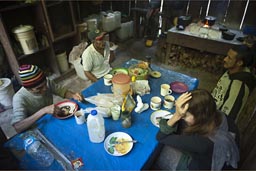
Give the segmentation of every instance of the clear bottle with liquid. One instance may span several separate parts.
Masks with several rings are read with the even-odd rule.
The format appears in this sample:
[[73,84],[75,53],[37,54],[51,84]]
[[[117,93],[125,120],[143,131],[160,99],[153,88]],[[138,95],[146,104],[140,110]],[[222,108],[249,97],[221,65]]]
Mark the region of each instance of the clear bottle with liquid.
[[101,143],[105,138],[105,132],[104,119],[101,114],[98,114],[97,110],[92,110],[90,114],[88,116],[87,121],[87,125],[89,137],[90,141],[94,143]]
[[48,167],[52,164],[54,160],[54,156],[53,155],[38,139],[32,135],[28,135],[24,140],[24,147],[26,151],[40,166],[44,167]]

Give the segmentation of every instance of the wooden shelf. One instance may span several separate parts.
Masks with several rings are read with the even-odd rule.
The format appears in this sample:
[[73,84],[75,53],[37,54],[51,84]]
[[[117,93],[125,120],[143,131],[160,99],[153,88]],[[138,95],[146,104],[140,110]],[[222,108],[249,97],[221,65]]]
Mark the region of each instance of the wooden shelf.
[[31,54],[24,54],[16,58],[19,60],[23,59],[27,57],[35,54],[38,53],[42,52],[46,50],[50,49],[49,45],[48,47],[45,47],[41,48],[37,51]]
[[67,78],[67,77],[71,77],[70,76],[75,74],[76,72],[74,68],[69,68],[66,72],[62,73],[61,74],[61,75],[54,79],[57,83]]
[[46,3],[46,7],[53,7],[54,6],[59,5],[64,1],[60,0],[56,2],[56,1],[51,2],[53,1],[47,1]]
[[60,36],[53,41],[55,43],[59,42],[65,39],[67,39],[76,35],[78,33],[74,32],[70,32],[72,33],[68,33],[64,35]]
[[9,7],[0,8],[0,12],[4,12],[14,10],[23,8],[28,7],[34,6],[40,3],[36,2],[33,2],[35,3],[22,3],[14,5],[8,6]]

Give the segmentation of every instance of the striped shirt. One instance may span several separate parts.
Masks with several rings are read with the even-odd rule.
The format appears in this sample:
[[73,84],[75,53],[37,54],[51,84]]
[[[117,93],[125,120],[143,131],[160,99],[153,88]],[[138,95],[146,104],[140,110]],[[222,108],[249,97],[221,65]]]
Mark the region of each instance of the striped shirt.
[[246,102],[255,85],[255,79],[248,68],[245,68],[243,72],[231,74],[228,73],[228,71],[224,73],[220,79],[219,80],[216,87],[212,90],[212,95],[215,99],[216,103],[218,109],[230,116],[232,119],[236,120],[236,119]]

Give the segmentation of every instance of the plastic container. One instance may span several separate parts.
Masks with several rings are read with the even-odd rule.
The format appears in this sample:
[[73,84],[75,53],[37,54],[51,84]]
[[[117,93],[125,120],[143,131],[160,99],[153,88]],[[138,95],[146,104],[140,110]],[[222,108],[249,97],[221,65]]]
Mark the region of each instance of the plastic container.
[[115,22],[116,18],[115,15],[113,13],[109,13],[106,15],[102,15],[102,26],[104,31],[106,32],[110,32],[115,30],[116,28],[116,20]]
[[24,141],[24,147],[26,151],[40,166],[44,167],[48,167],[53,163],[54,159],[54,157],[52,153],[37,139],[34,136],[30,135],[32,136],[28,136]]
[[117,28],[121,28],[121,12],[117,11],[116,11],[113,13],[115,17],[115,27]]
[[97,114],[99,113],[95,110],[92,110],[90,114],[88,116],[87,121],[87,125],[89,137],[90,141],[94,143],[101,143],[105,138],[105,131],[104,120],[101,114]]
[[14,93],[14,91],[11,80],[8,78],[0,78],[0,103],[5,107],[3,108],[7,108],[12,107],[12,100]]
[[133,21],[129,21],[131,22],[122,23],[121,26],[121,28],[117,30],[116,29],[116,33],[115,31],[117,38],[118,36],[118,39],[122,41],[123,40],[125,40],[133,36]]
[[34,27],[30,25],[21,25],[19,26],[14,28],[12,31],[15,35],[16,40],[19,41],[23,50],[24,54],[31,54],[39,50],[37,42],[34,31],[33,32]]
[[56,54],[58,64],[60,68],[60,70],[62,73],[68,70],[69,68],[68,62],[67,58],[66,51],[59,54]]
[[130,76],[126,74],[120,74],[122,73],[114,75],[112,79],[113,87],[113,93],[116,95],[124,95],[124,96],[128,94],[131,88],[131,80]]
[[96,18],[94,18],[86,20],[88,31],[92,31],[97,29],[98,27],[98,22]]

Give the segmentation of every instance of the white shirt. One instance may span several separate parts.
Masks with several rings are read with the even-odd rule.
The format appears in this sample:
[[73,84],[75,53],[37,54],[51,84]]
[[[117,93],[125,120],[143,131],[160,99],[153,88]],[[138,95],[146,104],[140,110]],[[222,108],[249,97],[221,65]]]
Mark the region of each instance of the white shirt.
[[82,55],[82,63],[84,71],[89,71],[93,73],[97,78],[101,78],[102,77],[106,74],[112,69],[109,64],[110,54],[109,42],[106,42],[105,48],[104,51],[104,56],[96,50],[92,44],[86,48]]

